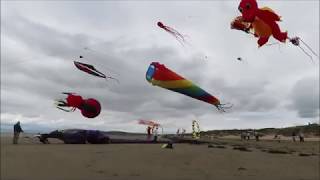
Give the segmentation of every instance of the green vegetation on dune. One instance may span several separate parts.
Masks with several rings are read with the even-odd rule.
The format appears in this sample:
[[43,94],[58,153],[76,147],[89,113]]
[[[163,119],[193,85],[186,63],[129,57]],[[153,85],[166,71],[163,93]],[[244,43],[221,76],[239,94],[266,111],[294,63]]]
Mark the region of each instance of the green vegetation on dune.
[[295,126],[283,128],[272,128],[252,129],[240,129],[222,130],[218,130],[202,131],[201,134],[204,135],[216,135],[220,136],[231,135],[239,135],[243,132],[246,131],[251,131],[255,130],[256,131],[262,135],[272,135],[277,134],[285,136],[291,136],[294,131],[296,133],[303,132],[305,136],[320,136],[320,125],[316,123],[314,123],[312,124],[297,126]]

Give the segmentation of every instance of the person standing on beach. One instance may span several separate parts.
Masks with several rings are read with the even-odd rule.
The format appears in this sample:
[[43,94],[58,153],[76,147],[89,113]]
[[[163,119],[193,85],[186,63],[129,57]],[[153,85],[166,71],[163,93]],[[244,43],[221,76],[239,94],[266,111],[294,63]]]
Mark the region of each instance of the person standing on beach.
[[149,140],[151,137],[151,133],[152,129],[149,125],[147,128],[147,139]]
[[246,134],[247,141],[250,140],[250,132],[248,130]]
[[180,128],[178,128],[176,132],[176,135],[179,136]]
[[299,132],[299,136],[300,142],[304,142],[304,136],[303,132]]
[[186,132],[186,129],[182,129],[182,133],[181,135],[183,138]]
[[21,127],[20,122],[19,120],[15,125],[14,123],[14,131],[13,144],[18,144],[18,142],[19,136],[21,132],[24,132]]
[[154,137],[153,141],[156,142],[157,142],[158,134],[158,127],[157,125],[153,131]]
[[241,135],[241,141],[246,139],[246,132],[242,131],[244,132],[241,132],[240,137]]

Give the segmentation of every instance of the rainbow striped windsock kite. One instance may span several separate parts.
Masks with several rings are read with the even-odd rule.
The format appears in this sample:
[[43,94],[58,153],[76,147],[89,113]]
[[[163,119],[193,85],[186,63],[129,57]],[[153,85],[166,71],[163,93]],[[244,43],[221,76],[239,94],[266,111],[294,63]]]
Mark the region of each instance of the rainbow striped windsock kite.
[[224,106],[225,105],[220,103],[219,99],[218,99],[202,89],[201,88],[190,81],[177,74],[166,67],[164,65],[157,62],[152,62],[149,67],[147,71],[146,76],[147,81],[154,85],[173,91],[180,93],[199,100],[206,102],[215,106],[220,110],[224,111],[224,108],[229,108]]

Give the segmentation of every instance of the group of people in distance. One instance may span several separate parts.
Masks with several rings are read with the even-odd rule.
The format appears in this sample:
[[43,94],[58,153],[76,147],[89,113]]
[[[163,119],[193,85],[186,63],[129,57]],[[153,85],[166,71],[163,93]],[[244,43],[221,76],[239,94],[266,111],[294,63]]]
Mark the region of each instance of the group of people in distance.
[[[150,140],[152,139],[152,135],[153,137],[153,142],[157,142],[158,140],[158,126],[148,126],[147,129],[147,139]],[[13,144],[18,144],[20,133],[24,132],[21,127],[20,121],[13,125],[15,126],[13,127],[14,131],[13,140]],[[241,140],[250,140],[250,136],[252,135],[254,136],[256,141],[259,141],[259,137],[261,137],[261,134],[256,131],[251,131],[253,132],[247,131],[243,131],[241,134]],[[304,135],[302,131],[299,131],[298,135],[295,130],[292,133],[292,141],[295,142],[298,137],[300,142],[304,142]],[[277,132],[277,134],[275,134],[274,139],[280,142],[280,136]],[[182,136],[185,132],[184,128],[183,131],[181,133]],[[179,134],[179,129],[177,132],[178,136]]]

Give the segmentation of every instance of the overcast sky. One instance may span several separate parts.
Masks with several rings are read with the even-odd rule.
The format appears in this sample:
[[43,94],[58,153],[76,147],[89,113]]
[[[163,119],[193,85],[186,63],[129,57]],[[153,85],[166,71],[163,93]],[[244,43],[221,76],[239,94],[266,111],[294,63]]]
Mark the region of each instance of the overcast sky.
[[[222,1],[107,1],[1,1],[1,129],[12,128],[12,124],[19,120],[26,131],[51,130],[62,128],[78,128],[140,132],[145,132],[145,127],[136,123],[138,119],[153,119],[163,125],[165,132],[175,132],[177,128],[184,128],[190,132],[192,119],[198,120],[201,130],[243,128],[281,127],[305,124],[319,121],[319,59],[314,58],[314,63],[297,47],[290,44],[278,44],[257,48],[256,38],[242,32],[230,29],[230,21],[235,17],[240,15],[237,9],[239,0]],[[299,36],[319,54],[319,1],[290,1],[259,1],[259,7],[268,6],[282,16],[281,30],[288,30],[289,36]],[[234,104],[233,108],[225,113],[218,112],[214,106],[159,87],[153,86],[146,81],[145,74],[149,65],[152,61],[158,61],[220,99],[223,103],[228,102]],[[55,108],[53,100],[65,97],[60,92],[75,92],[86,98],[95,98],[102,103],[102,113],[94,119],[84,118],[78,110],[71,113],[64,112]],[[79,55],[83,56],[82,62],[92,64],[99,70],[120,79],[120,84],[110,80],[106,81],[82,72],[74,67],[73,60],[79,60]],[[159,20],[176,29],[181,33],[187,35],[187,45],[183,48],[176,39],[155,25]],[[270,43],[278,42],[271,37]],[[243,61],[236,61],[239,56]]]

